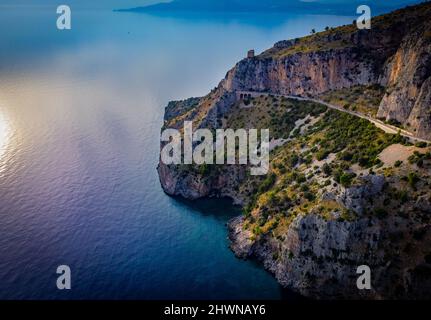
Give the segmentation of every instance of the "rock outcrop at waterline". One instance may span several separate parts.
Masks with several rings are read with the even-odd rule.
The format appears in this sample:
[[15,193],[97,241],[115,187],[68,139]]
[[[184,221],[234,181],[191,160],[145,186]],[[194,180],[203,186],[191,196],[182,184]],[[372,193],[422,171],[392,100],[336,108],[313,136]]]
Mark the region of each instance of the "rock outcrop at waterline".
[[[363,218],[352,222],[346,221],[327,221],[318,215],[311,214],[296,217],[286,232],[282,242],[266,234],[260,241],[250,241],[251,233],[243,229],[244,217],[234,218],[229,225],[229,236],[232,243],[231,248],[239,258],[255,258],[262,262],[267,270],[273,273],[281,284],[296,291],[305,296],[320,299],[426,299],[430,298],[431,282],[431,255],[424,260],[423,247],[431,245],[431,231],[429,226],[419,225],[409,233],[404,226],[410,222],[406,219],[393,220],[389,219],[383,221],[376,218]],[[362,265],[370,266],[372,290],[357,290],[357,268]],[[402,250],[409,250],[408,254],[401,253]]]
[[[229,222],[229,235],[232,249],[238,257],[259,259],[281,284],[308,297],[324,299],[347,298],[381,299],[392,298],[431,298],[431,149],[425,145],[413,147],[402,137],[384,133],[365,120],[309,102],[301,102],[275,96],[256,96],[250,99],[239,99],[237,91],[257,91],[276,94],[315,96],[342,90],[350,97],[365,101],[360,92],[377,92],[376,116],[401,125],[420,137],[431,138],[430,97],[430,29],[431,3],[426,3],[373,19],[372,31],[357,30],[354,25],[333,29],[304,38],[280,42],[262,54],[239,62],[214,91],[204,97],[170,103],[166,110],[164,128],[181,128],[184,121],[193,121],[194,128],[270,128],[275,147],[271,152],[271,169],[266,177],[250,177],[247,166],[233,165],[166,165],[160,162],[158,169],[161,184],[166,193],[192,199],[207,197],[229,197],[244,207],[244,215]],[[362,265],[370,266],[372,273],[372,290],[358,290],[356,268]],[[400,158],[388,163],[382,155],[390,147],[400,151]]]

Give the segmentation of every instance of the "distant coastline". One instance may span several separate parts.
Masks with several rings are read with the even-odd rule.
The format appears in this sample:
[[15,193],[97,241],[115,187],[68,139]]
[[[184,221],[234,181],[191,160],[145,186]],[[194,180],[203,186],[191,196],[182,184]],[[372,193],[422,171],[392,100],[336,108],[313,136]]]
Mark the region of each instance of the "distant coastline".
[[[292,12],[296,13],[319,14],[350,15],[356,14],[356,8],[354,4],[347,6],[341,6],[338,4],[334,4],[311,2],[296,1],[287,3],[281,3],[278,1],[253,2],[255,1],[207,1],[185,0],[175,0],[168,3],[161,3],[145,6],[115,9],[115,12],[157,13],[190,13],[194,12],[235,13],[287,13]],[[397,6],[392,4],[377,4],[370,1],[363,1],[363,4],[369,4],[373,9],[373,14],[381,14],[393,10]]]

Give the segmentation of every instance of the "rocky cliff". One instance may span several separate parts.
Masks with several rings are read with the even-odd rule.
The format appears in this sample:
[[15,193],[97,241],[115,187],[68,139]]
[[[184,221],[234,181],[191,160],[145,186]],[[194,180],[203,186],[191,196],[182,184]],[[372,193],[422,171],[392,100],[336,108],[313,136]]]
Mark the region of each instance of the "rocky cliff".
[[220,85],[228,91],[243,90],[271,92],[292,95],[315,96],[328,91],[356,86],[377,84],[386,87],[387,91],[381,102],[378,112],[378,117],[391,121],[397,121],[418,136],[424,138],[431,138],[431,103],[430,99],[431,67],[431,4],[424,4],[375,18],[372,22],[372,30],[357,30],[354,25],[341,27],[304,38],[278,42],[274,47],[254,58],[241,60],[228,74]]
[[[291,288],[305,296],[320,299],[428,299],[431,286],[431,267],[429,254],[424,259],[423,247],[430,244],[430,233],[429,225],[417,225],[412,231],[405,228],[407,221],[401,218],[397,220],[388,219],[382,220],[375,218],[363,218],[353,221],[327,221],[318,215],[310,214],[296,217],[285,233],[282,241],[268,235],[263,236],[258,242],[248,240],[253,236],[251,232],[243,229],[244,217],[239,217],[230,222],[229,229],[232,247],[238,257],[245,258],[253,257],[263,262],[266,269],[272,272],[283,286]],[[357,268],[362,265],[370,266],[372,287],[370,290],[358,290],[356,282],[358,278]]]
[[[302,102],[277,96],[275,94],[314,96],[341,92],[356,101],[369,101],[365,95],[373,95],[372,114],[405,128],[420,137],[431,138],[430,94],[431,70],[430,31],[431,3],[425,3],[373,19],[372,30],[358,30],[352,25],[329,30],[308,37],[280,42],[259,56],[242,60],[229,72],[219,86],[205,97],[173,102],[166,108],[164,128],[181,128],[184,121],[193,121],[194,128],[270,128],[272,141],[270,171],[267,176],[249,176],[247,165],[166,165],[160,162],[158,169],[161,184],[166,193],[192,199],[207,197],[229,197],[244,207],[244,215],[229,222],[229,235],[232,249],[238,257],[259,259],[281,284],[308,297],[317,298],[355,298],[374,299],[397,298],[429,298],[431,290],[431,159],[430,148],[423,144],[415,146],[405,138],[383,132],[368,121],[309,102]],[[372,290],[358,290],[356,269],[362,265],[368,265],[372,272]],[[262,92],[244,100],[238,96],[238,91]]]
[[385,76],[387,92],[382,101],[378,112],[378,116],[388,119],[393,119],[400,123],[413,132],[416,136],[427,138],[431,138],[431,18],[424,23],[417,26],[409,32],[408,36],[404,37],[396,53],[390,57],[385,67]]

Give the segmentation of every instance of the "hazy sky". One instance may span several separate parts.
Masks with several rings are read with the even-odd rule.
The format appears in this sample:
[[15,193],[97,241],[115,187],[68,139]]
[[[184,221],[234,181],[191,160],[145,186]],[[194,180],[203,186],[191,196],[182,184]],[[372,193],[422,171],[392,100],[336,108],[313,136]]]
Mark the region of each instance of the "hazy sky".
[[66,4],[71,6],[86,7],[90,7],[117,8],[126,8],[133,7],[142,6],[155,3],[164,2],[169,2],[169,0],[0,0],[0,5],[55,5]]
[[[164,2],[170,2],[170,0],[0,0],[0,6],[3,5],[55,5],[66,4],[77,7],[94,8],[105,8],[109,9],[120,8],[126,8],[142,6],[155,3]],[[366,1],[362,0],[299,0],[306,2],[315,2],[337,4],[360,4],[363,2],[370,2],[370,0]],[[419,0],[373,0],[372,3],[383,5],[389,1],[391,5],[398,6],[402,6],[406,4],[422,2]],[[286,2],[291,1],[298,1],[296,0],[285,0]],[[207,0],[198,0],[202,2]]]

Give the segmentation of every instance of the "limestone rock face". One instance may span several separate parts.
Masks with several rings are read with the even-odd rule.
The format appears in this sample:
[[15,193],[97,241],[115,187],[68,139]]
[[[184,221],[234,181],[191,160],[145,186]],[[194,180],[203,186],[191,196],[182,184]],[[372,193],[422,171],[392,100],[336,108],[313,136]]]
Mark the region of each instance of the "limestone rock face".
[[254,58],[242,60],[232,69],[227,74],[220,86],[227,91],[259,91],[290,95],[315,96],[325,92],[360,85],[370,85],[377,84],[388,88],[378,111],[378,117],[399,122],[417,136],[426,139],[431,137],[431,23],[429,19],[431,12],[431,5],[425,4],[421,10],[414,10],[408,14],[397,14],[396,20],[389,22],[389,18],[378,20],[371,30],[351,30],[350,34],[340,31],[322,35],[315,43],[308,43],[301,45],[306,40],[298,39],[281,41],[275,44],[273,48]]
[[280,59],[249,59],[243,60],[236,65],[233,69],[229,71],[226,78],[222,83],[223,88],[229,91],[262,91],[290,95],[308,95],[312,96],[328,91],[361,84],[367,84],[378,81],[378,75],[374,73],[370,66],[358,59],[357,49],[353,48],[339,50],[332,50],[324,52],[299,53]]
[[245,259],[249,257],[252,253],[252,249],[254,242],[250,240],[252,236],[252,232],[248,230],[244,230],[243,227],[244,217],[240,216],[229,221],[228,225],[229,233],[229,237],[231,241],[230,247],[233,250],[237,257]]
[[362,214],[372,198],[382,191],[385,181],[384,176],[379,176],[371,175],[363,178],[359,184],[352,187],[346,189],[341,186],[338,188],[340,189],[339,193],[336,197],[337,202],[341,203],[346,208],[353,211],[358,214]]
[[202,174],[198,172],[191,172],[183,169],[179,166],[160,163],[157,168],[161,184],[163,189],[168,195],[175,196],[180,196],[187,199],[194,200],[206,197],[230,197],[236,205],[241,205],[245,202],[240,194],[236,191],[240,181],[244,179],[246,175],[246,168],[238,166],[226,166],[224,170],[208,174]]
[[[193,200],[205,197],[231,197],[237,205],[244,203],[236,191],[238,184],[245,176],[246,172],[245,167],[229,165],[223,166],[208,166],[212,171],[203,173],[193,170],[194,166],[165,164],[160,160],[157,169],[161,185],[166,194],[173,196],[180,196],[188,199]],[[194,130],[200,128],[213,129],[218,127],[220,119],[227,113],[234,104],[236,100],[236,94],[232,92],[228,92],[220,88],[216,88],[211,94],[206,97],[200,98],[192,98],[181,101],[172,102],[166,107],[165,114],[165,126],[176,129],[181,131],[185,121],[192,121]],[[161,143],[161,149],[165,146],[166,142]],[[181,117],[181,121],[175,121],[177,117]]]
[[431,24],[429,23],[415,30],[404,39],[400,47],[396,53],[388,62],[385,72],[385,76],[388,80],[387,86],[388,90],[382,101],[378,112],[378,116],[387,120],[395,120],[404,125],[418,136],[424,138],[431,139],[431,28]]
[[[425,299],[431,297],[431,262],[428,247],[431,243],[431,229],[427,223],[413,222],[406,217],[392,216],[385,218],[364,215],[364,211],[383,190],[386,179],[382,176],[369,175],[362,178],[359,184],[349,188],[337,187],[332,192],[324,193],[321,198],[336,201],[358,214],[357,218],[350,221],[339,218],[328,220],[314,213],[302,214],[295,217],[282,238],[266,234],[255,240],[251,231],[244,227],[244,217],[233,218],[229,223],[229,238],[231,242],[231,248],[238,257],[243,258],[253,257],[262,262],[267,270],[273,273],[281,284],[305,296],[320,299],[391,299],[400,298],[405,299],[418,298]],[[359,290],[357,286],[357,268],[364,265],[370,267],[372,278],[372,290]],[[431,212],[428,196],[417,198],[416,207],[425,212]],[[332,217],[340,217],[335,211]]]
[[209,184],[204,181],[199,179],[199,177],[190,174],[183,176],[179,170],[176,170],[169,166],[161,163],[158,167],[158,171],[160,180],[163,188],[166,193],[170,195],[182,196],[187,199],[195,200],[209,195],[211,188]]
[[[325,221],[321,216],[312,215],[298,216],[291,224],[281,244],[273,238],[267,236],[259,241],[250,242],[249,231],[242,229],[241,218],[231,220],[229,228],[229,236],[232,242],[231,248],[237,256],[242,258],[252,256],[262,261],[266,269],[272,272],[283,286],[293,289],[305,296],[320,299],[372,299],[417,298],[426,299],[430,297],[431,282],[430,278],[431,264],[424,260],[424,255],[419,248],[408,246],[411,251],[408,257],[399,255],[399,250],[405,250],[407,243],[431,244],[431,229],[419,226],[417,230],[409,230],[407,221],[401,219],[396,221],[382,221],[372,218],[363,218],[353,222]],[[363,265],[370,267],[372,279],[372,290],[359,290],[356,283],[358,278],[357,268]],[[420,242],[413,237],[416,233],[421,233]]]

